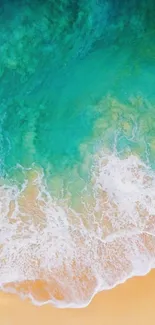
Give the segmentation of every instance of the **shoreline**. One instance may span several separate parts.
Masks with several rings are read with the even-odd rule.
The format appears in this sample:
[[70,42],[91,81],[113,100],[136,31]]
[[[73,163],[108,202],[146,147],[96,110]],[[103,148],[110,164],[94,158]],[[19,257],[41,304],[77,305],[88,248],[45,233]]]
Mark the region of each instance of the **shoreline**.
[[155,288],[153,285],[155,278],[155,270],[152,270],[150,273],[144,276],[134,277],[110,290],[100,292],[95,296],[90,304],[86,308],[70,309],[61,309],[53,307],[50,305],[46,305],[39,307],[34,305],[28,300],[23,300],[13,294],[7,294],[0,291],[0,323],[3,325],[28,325],[40,325],[44,324],[49,325],[53,324],[58,325],[94,325],[94,321],[98,325],[104,324],[109,325],[128,325],[132,323],[134,325],[154,325],[155,321],[154,305],[155,297]]

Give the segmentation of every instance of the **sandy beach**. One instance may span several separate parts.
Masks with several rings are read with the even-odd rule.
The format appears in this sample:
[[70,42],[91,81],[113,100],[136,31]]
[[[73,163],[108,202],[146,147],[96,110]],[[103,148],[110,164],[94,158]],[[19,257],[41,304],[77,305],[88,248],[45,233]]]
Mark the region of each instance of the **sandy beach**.
[[42,325],[44,324],[49,325],[53,324],[58,325],[102,325],[147,325],[145,324],[151,325],[155,324],[155,289],[154,285],[155,275],[155,271],[151,271],[149,274],[143,277],[137,277],[133,278],[111,290],[102,292],[97,295],[96,296],[87,308],[79,309],[56,309],[49,305],[45,305],[41,307],[37,307],[33,305],[28,301],[19,299],[16,295],[0,293],[0,325]]

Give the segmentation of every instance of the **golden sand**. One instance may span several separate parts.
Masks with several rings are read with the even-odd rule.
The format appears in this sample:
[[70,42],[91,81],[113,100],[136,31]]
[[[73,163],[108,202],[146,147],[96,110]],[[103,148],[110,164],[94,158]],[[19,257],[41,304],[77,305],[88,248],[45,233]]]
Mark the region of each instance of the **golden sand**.
[[0,293],[0,324],[3,325],[75,325],[132,325],[155,325],[155,271],[151,271],[147,276],[133,278],[111,290],[100,293],[96,296],[87,308],[79,309],[58,309],[54,308],[50,305],[45,305],[41,307],[34,306],[27,300],[22,300],[15,295]]

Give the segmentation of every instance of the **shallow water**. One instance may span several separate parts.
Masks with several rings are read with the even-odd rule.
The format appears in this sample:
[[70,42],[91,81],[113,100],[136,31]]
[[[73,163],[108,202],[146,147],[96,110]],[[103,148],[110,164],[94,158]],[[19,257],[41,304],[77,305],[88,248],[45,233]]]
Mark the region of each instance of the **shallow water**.
[[[49,325],[53,322],[58,325],[64,324],[65,325],[70,325],[75,324],[88,325],[104,323],[111,325],[115,324],[120,325],[130,325],[132,320],[133,325],[139,324],[144,325],[147,323],[150,325],[154,325],[154,303],[155,293],[153,285],[154,282],[155,270],[143,277],[135,277],[131,279],[111,290],[103,291],[95,296],[95,297],[88,307],[84,308],[69,309],[69,308],[62,309],[54,308],[48,304],[40,307],[36,306],[29,301],[20,299],[16,295],[10,294],[0,293],[0,320],[2,324],[20,325],[21,323],[24,325],[30,324],[41,325],[45,323]],[[39,293],[41,291],[40,284],[38,284]]]
[[[1,221],[0,250],[0,278],[1,288],[6,291],[17,292],[30,297],[33,302],[39,304],[50,302],[59,307],[78,307],[87,305],[98,291],[111,288],[133,276],[145,274],[154,267],[155,255],[154,235],[155,231],[155,171],[154,158],[155,142],[154,138],[155,128],[154,107],[155,103],[154,86],[155,57],[153,11],[154,5],[152,1],[123,3],[123,8],[119,2],[113,1],[66,2],[61,0],[59,5],[50,0],[45,2],[14,1],[14,6],[9,2],[2,3],[0,10],[1,17],[0,40],[0,78],[1,117],[0,121],[1,161],[0,167],[1,177],[0,197]],[[38,282],[41,288],[38,293]]]

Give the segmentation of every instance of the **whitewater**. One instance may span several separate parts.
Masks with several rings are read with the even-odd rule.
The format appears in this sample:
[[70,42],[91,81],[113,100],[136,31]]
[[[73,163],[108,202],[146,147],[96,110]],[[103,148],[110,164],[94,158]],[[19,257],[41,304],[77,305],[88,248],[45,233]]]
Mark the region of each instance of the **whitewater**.
[[[63,187],[61,188],[59,198],[50,194],[43,172],[36,170],[23,170],[25,177],[25,181],[22,186],[2,184],[0,189],[1,217],[0,281],[2,290],[19,293],[22,297],[29,297],[36,304],[51,303],[57,307],[83,307],[89,304],[94,295],[99,291],[110,289],[129,278],[138,275],[144,275],[154,268],[155,256],[155,174],[148,165],[141,161],[138,157],[131,155],[125,158],[119,158],[117,154],[103,149],[93,157],[93,164],[91,169],[89,182],[80,192],[76,194],[79,198],[78,206],[74,207],[71,193],[63,194]],[[33,283],[40,281],[43,292],[39,294]]]

